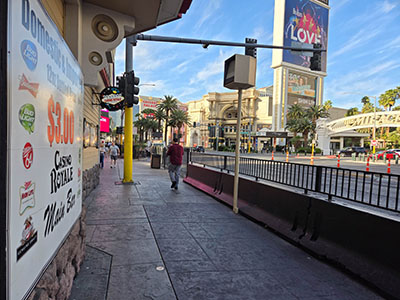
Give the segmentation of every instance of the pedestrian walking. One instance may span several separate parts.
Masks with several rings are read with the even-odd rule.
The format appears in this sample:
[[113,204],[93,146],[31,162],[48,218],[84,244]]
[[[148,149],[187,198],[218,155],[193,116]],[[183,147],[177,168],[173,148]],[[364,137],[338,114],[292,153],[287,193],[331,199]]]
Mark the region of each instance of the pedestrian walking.
[[171,183],[171,187],[178,191],[179,180],[181,167],[182,163],[182,159],[184,151],[182,146],[178,144],[178,140],[179,139],[175,138],[173,139],[173,143],[169,148],[167,154],[170,158],[170,163],[168,167],[168,170],[169,174],[172,184]]
[[118,156],[120,152],[119,147],[115,145],[115,141],[114,143],[113,141],[109,151],[110,153],[111,159],[111,163],[110,168],[113,168],[113,165],[116,166],[117,156]]
[[100,167],[103,168],[104,166],[104,159],[106,151],[105,144],[103,140],[100,145]]

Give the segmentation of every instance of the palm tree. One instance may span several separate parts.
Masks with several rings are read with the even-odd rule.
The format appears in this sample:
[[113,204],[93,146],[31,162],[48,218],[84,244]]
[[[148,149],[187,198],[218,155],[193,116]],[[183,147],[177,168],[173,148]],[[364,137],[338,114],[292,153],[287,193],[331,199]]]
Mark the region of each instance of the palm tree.
[[159,107],[157,107],[157,109],[154,114],[154,118],[158,123],[157,131],[158,130],[162,129],[161,128],[161,123],[166,117],[166,116],[163,110]]
[[156,121],[150,118],[146,118],[144,124],[145,141],[147,142],[148,140],[148,134],[149,132],[153,133],[157,128],[157,124],[158,125]]
[[[325,107],[321,105],[316,105],[309,107],[306,112],[306,114],[311,124],[311,128],[309,124],[310,123],[304,123],[305,129],[308,133],[311,132],[312,138],[312,156],[314,153],[314,148],[316,132],[316,123],[319,118],[324,118],[329,117],[329,113]],[[307,142],[306,138],[305,140],[304,139],[305,143]]]
[[294,137],[297,137],[297,133],[299,132],[298,119],[288,119],[286,123],[286,127],[285,128],[291,132],[293,132]]
[[[374,112],[374,105],[368,101],[367,103],[366,101],[361,110],[361,113],[369,113]],[[377,110],[378,112],[378,107]]]
[[381,94],[379,98],[379,104],[383,106],[385,109],[390,111],[392,106],[394,106],[396,101],[396,100],[400,98],[400,87],[398,87],[398,88],[385,91],[385,93]]
[[171,118],[169,122],[169,126],[170,125],[173,127],[177,127],[178,129],[178,135],[180,131],[180,130],[182,127],[182,126],[186,125],[190,126],[190,117],[189,117],[187,112],[177,109],[179,110],[176,110],[172,111]]
[[298,121],[298,127],[301,132],[302,132],[304,144],[304,148],[308,146],[308,137],[310,132],[313,131],[313,126],[312,121],[308,118],[304,118],[299,120]]
[[156,112],[155,110],[150,108],[147,108],[143,110],[142,109],[141,114],[144,116],[142,117],[149,118],[154,118],[155,112]]
[[287,118],[290,119],[298,119],[304,117],[305,113],[303,107],[298,104],[294,104],[288,109]]
[[134,126],[137,128],[139,137],[139,141],[142,142],[143,140],[143,135],[145,123],[146,118],[145,120],[141,115],[142,114],[136,114],[136,118],[137,116],[138,118],[137,120],[133,122]]
[[316,121],[318,120],[316,119],[329,117],[329,114],[324,106],[319,105],[316,105],[309,107],[306,113],[308,114],[310,118],[314,128],[316,128]]
[[163,101],[159,104],[156,106],[165,113],[165,122],[166,120],[165,129],[165,133],[164,140],[166,144],[167,142],[167,136],[169,121],[170,112],[176,110],[178,107],[178,103],[176,98],[175,98],[171,95],[165,95]]
[[363,105],[367,105],[365,104],[370,103],[370,100],[368,96],[364,96],[361,100],[361,103],[362,101]]
[[345,117],[351,116],[359,114],[359,111],[357,107],[353,107],[349,109],[348,109],[345,115]]
[[326,111],[329,111],[330,108],[332,108],[333,104],[331,100],[327,100],[323,105],[325,107]]
[[[299,126],[299,120],[305,118],[305,112],[302,106],[298,105],[299,104],[295,104],[288,108],[287,116],[286,129],[293,133],[294,137],[295,140],[299,132],[303,133],[303,129]],[[296,144],[296,149],[298,145],[298,142],[294,144]]]

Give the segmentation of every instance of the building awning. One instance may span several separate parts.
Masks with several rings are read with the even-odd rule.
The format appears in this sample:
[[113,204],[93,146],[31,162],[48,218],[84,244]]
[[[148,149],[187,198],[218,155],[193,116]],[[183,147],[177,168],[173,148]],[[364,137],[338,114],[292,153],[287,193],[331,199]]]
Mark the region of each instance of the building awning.
[[135,30],[130,34],[139,33],[154,28],[159,25],[167,23],[180,18],[189,8],[193,0],[114,0],[113,1],[107,0],[85,0],[82,2],[88,3],[110,10],[136,18],[135,19]]

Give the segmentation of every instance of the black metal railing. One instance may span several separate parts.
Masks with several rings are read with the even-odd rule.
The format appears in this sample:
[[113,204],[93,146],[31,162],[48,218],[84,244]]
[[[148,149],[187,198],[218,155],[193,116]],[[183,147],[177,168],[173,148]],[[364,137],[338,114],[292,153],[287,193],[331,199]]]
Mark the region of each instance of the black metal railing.
[[[257,180],[261,179],[302,189],[307,193],[312,192],[320,193],[328,195],[329,200],[336,197],[396,212],[400,212],[399,203],[400,175],[372,172],[351,169],[321,166],[276,161],[245,157],[240,157],[239,173],[242,175],[253,177]],[[188,161],[205,166],[220,169],[221,171],[234,172],[235,156],[190,152]]]

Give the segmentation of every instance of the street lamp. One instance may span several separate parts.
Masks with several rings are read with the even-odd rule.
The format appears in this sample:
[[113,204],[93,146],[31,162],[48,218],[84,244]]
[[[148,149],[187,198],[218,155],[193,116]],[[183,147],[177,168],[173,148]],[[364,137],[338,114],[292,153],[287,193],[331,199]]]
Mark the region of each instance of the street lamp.
[[373,154],[375,154],[376,146],[375,147],[376,143],[376,135],[375,137],[376,133],[376,103],[377,97],[375,96],[367,96],[369,97],[373,97],[374,99],[374,119],[373,136]]

